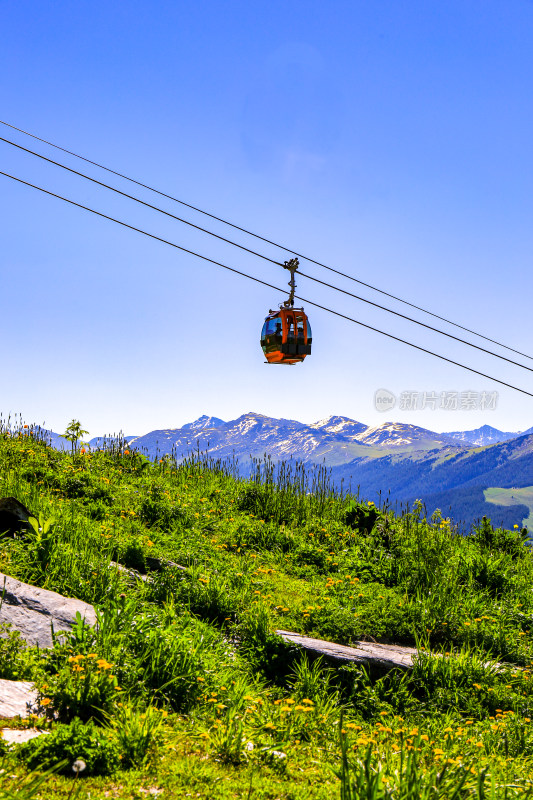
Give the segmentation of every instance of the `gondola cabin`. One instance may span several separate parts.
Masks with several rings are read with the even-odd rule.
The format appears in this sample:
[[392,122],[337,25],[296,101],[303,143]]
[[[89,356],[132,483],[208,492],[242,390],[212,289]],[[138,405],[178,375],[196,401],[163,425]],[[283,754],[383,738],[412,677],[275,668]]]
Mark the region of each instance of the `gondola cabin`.
[[294,364],[302,361],[311,353],[312,335],[309,321],[303,309],[293,308],[283,308],[278,311],[271,311],[265,320],[261,335],[261,346],[268,363],[275,364]]

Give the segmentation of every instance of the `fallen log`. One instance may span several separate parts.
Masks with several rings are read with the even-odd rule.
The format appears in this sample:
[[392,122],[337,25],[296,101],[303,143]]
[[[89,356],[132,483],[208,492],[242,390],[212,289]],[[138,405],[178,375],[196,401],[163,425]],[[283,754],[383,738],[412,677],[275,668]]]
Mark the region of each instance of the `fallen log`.
[[416,648],[359,641],[352,646],[346,646],[278,629],[275,633],[282,637],[285,641],[296,645],[314,657],[322,656],[326,659],[338,663],[356,663],[383,671],[387,671],[394,668],[405,670],[412,668],[413,664],[413,658],[417,653]]

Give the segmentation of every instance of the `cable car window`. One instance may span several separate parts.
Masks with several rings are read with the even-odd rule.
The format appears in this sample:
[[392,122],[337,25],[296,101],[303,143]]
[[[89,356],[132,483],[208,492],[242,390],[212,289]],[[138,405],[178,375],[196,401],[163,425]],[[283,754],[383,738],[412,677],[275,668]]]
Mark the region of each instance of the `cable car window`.
[[275,335],[282,336],[282,323],[281,318],[278,317],[267,320],[266,325],[266,335]]
[[309,320],[307,318],[306,326],[307,324],[307,337],[308,343],[311,343],[312,336],[312,332]]
[[301,339],[303,342],[304,336],[304,322],[303,318],[299,317],[297,319],[297,331],[298,339]]
[[295,333],[294,330],[294,319],[291,315],[291,317],[287,317],[288,329],[288,338],[294,338]]

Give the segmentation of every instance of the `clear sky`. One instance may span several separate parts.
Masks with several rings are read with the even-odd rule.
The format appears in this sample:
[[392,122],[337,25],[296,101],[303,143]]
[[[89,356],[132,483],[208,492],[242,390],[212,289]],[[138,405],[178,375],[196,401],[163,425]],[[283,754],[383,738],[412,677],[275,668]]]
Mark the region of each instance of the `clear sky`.
[[[386,0],[163,2],[3,0],[0,6],[0,118],[186,200],[533,356],[530,312],[533,283],[533,2],[529,0]],[[511,431],[533,426],[533,400],[309,306],[314,335],[313,355],[297,367],[266,366],[258,343],[263,317],[285,297],[0,176],[2,377],[0,410],[62,431],[73,416],[93,435],[121,430],[131,434],[181,425],[205,413],[231,419],[248,410],[310,422],[338,413],[374,425],[391,418],[438,430],[468,429],[487,423]],[[0,168],[283,287],[289,277],[283,270],[62,172],[0,142]],[[533,374],[470,349],[301,278],[301,295],[533,392]],[[394,392],[499,392],[496,410],[374,410],[374,393],[381,388]],[[357,293],[363,288],[303,262],[302,269]],[[1,126],[0,135],[55,157],[59,154]],[[138,189],[138,195],[181,216],[183,208]],[[63,155],[64,162],[106,181],[105,174]],[[406,308],[366,289],[364,295],[402,311]],[[263,253],[282,260],[291,256],[256,241]],[[203,225],[202,218],[188,211],[184,216]],[[132,187],[116,178],[113,183],[128,192]],[[254,247],[253,241],[239,234],[238,241]]]

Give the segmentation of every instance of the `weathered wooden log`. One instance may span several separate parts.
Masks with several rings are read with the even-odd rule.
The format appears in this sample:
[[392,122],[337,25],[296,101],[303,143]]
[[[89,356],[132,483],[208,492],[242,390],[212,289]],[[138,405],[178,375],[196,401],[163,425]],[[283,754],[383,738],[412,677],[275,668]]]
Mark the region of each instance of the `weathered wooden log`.
[[413,662],[413,658],[417,653],[416,648],[358,641],[351,647],[309,637],[292,632],[277,629],[276,633],[289,643],[295,644],[314,657],[322,656],[326,659],[338,663],[356,663],[383,671],[387,671],[393,668],[398,668],[404,670],[411,669]]

